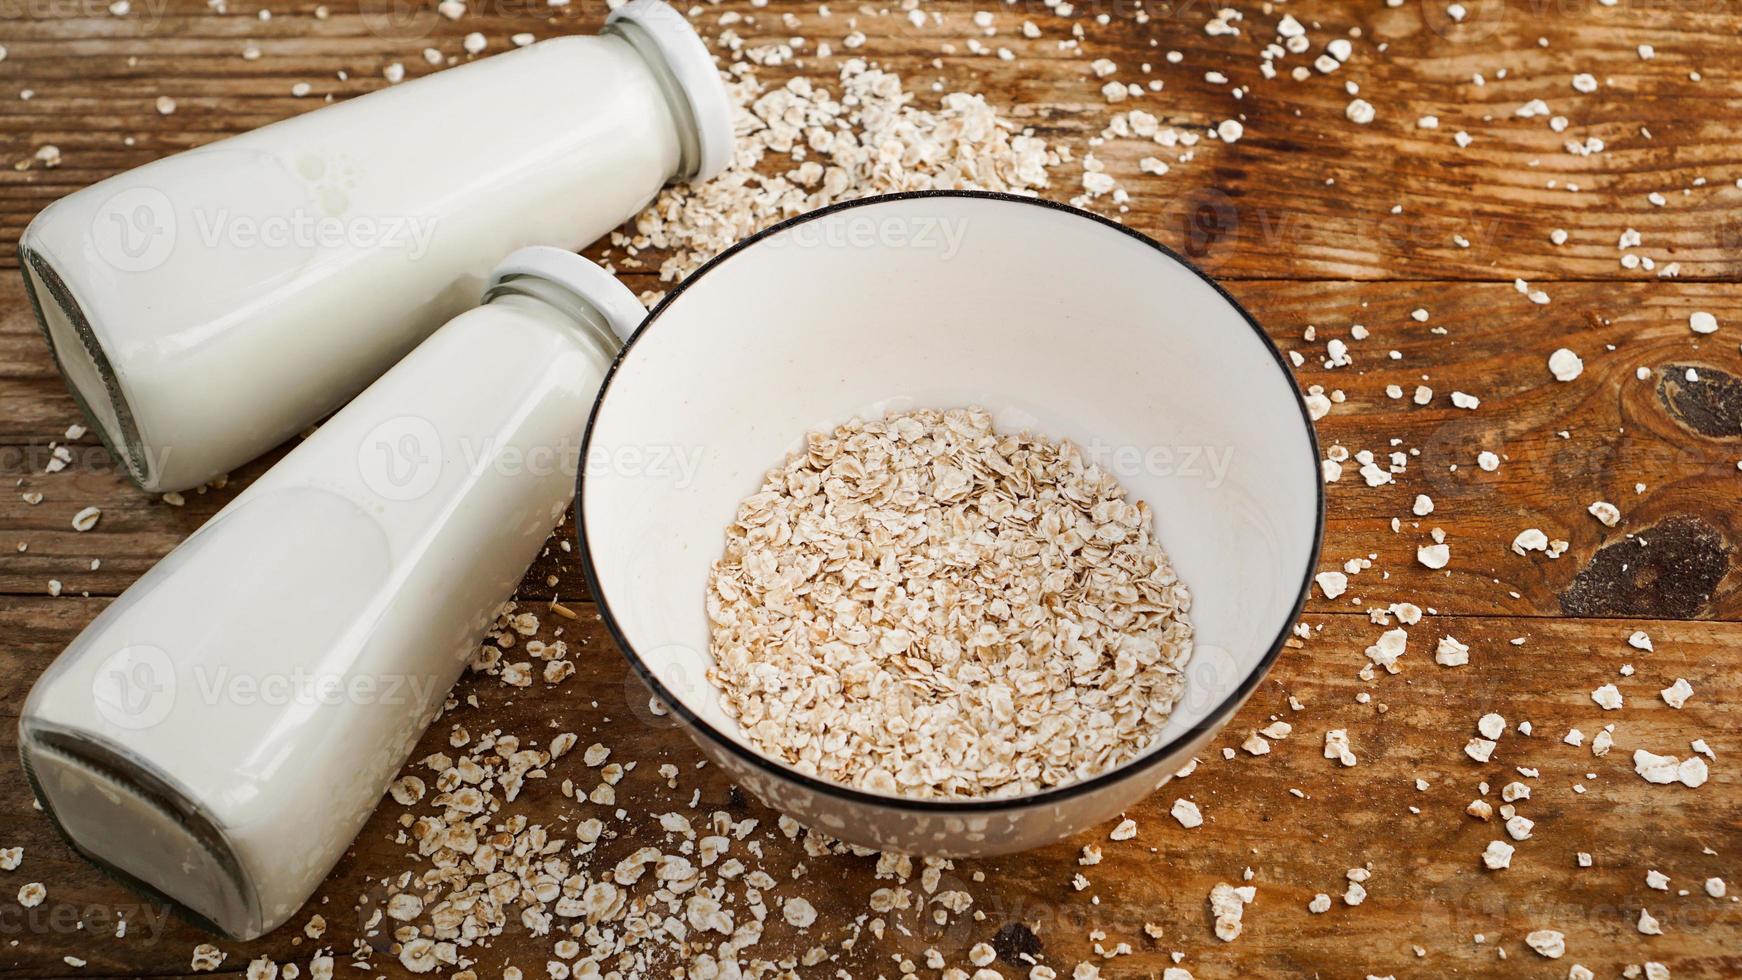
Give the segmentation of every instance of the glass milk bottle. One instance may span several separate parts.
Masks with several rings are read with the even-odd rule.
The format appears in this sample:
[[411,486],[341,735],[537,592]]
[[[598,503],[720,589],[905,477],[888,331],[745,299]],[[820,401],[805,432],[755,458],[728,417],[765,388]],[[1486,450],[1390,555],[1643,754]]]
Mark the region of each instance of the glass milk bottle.
[[671,180],[706,179],[727,165],[733,138],[730,103],[710,54],[681,14],[657,0],[634,0],[611,14],[602,35],[559,37],[351,99],[140,167],[76,192],[43,210],[20,240],[21,263],[35,310],[70,389],[136,483],[155,492],[198,485],[282,443],[349,399],[441,324],[470,305],[494,262],[519,246],[545,244],[578,249],[637,213]]
[[357,835],[573,497],[583,427],[604,374],[644,312],[628,289],[580,256],[553,247],[518,250],[496,269],[481,305],[446,323],[136,582],[84,630],[32,688],[20,719],[21,756],[41,807],[84,855],[236,939],[258,937],[294,915]]

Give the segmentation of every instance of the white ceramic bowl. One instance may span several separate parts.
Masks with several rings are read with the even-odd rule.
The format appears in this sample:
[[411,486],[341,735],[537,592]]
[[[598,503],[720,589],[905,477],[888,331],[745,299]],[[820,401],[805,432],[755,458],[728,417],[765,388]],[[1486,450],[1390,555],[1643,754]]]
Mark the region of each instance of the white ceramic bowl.
[[[1062,205],[1002,195],[944,191],[871,198],[806,214],[740,243],[692,275],[648,316],[607,377],[587,428],[577,506],[585,570],[605,622],[640,677],[715,761],[766,802],[817,829],[857,844],[912,853],[963,855],[1007,852],[1045,844],[1112,816],[1165,782],[1233,715],[1275,659],[1306,596],[1322,532],[1323,492],[1313,428],[1281,354],[1229,295],[1169,249],[1116,223]],[[799,773],[756,752],[724,711],[707,679],[706,579],[739,503],[812,431],[894,409],[986,407],[999,427],[1069,438],[1154,509],[1158,536],[1192,595],[1196,639],[1184,697],[1147,755],[1082,782],[1027,796],[970,801],[926,801],[879,795]]]

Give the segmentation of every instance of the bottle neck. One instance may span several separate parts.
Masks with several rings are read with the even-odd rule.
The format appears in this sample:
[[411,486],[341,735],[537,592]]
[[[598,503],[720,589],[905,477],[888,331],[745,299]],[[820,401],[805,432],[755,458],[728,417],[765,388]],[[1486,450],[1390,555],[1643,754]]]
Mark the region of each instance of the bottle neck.
[[482,298],[485,304],[497,304],[530,310],[545,315],[556,313],[583,344],[594,350],[607,363],[616,357],[623,344],[613,332],[608,319],[598,308],[571,290],[551,281],[534,276],[522,275],[498,283]]
[[702,161],[700,128],[694,110],[676,75],[650,33],[634,21],[625,19],[608,23],[602,30],[602,35],[618,37],[630,46],[648,67],[664,99],[676,128],[680,157],[674,180],[685,181],[694,179],[698,175]]

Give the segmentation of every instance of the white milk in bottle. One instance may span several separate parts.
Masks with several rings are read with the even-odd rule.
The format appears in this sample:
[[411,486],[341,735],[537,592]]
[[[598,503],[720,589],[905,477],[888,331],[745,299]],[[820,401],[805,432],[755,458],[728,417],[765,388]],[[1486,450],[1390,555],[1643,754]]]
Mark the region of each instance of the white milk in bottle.
[[152,163],[78,191],[43,210],[21,237],[21,262],[36,312],[68,385],[135,482],[152,491],[182,490],[202,483],[276,446],[345,402],[450,317],[469,307],[494,263],[516,247],[541,243],[579,249],[636,213],[669,181],[710,178],[729,162],[733,138],[729,100],[709,52],[681,15],[658,0],[634,0],[611,14],[602,35],[555,38],[336,104]]
[[583,427],[605,371],[644,313],[629,289],[577,255],[553,247],[518,250],[497,268],[481,304],[435,332],[129,588],[76,638],[31,690],[20,719],[21,755],[42,807],[82,854],[233,937],[247,940],[279,926],[297,911],[352,842],[573,497]]

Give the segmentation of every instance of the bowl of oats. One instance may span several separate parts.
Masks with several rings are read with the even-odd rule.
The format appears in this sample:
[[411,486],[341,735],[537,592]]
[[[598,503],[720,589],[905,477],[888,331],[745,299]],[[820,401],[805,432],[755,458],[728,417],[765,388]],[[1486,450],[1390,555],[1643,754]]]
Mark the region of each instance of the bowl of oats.
[[664,298],[617,358],[587,425],[576,507],[584,568],[602,617],[659,711],[676,717],[709,756],[765,802],[818,831],[865,847],[942,856],[1002,853],[1047,844],[1117,814],[1186,767],[1244,702],[1282,649],[1305,597],[1323,533],[1323,488],[1313,426],[1284,358],[1251,317],[1219,286],[1164,246],[1109,220],[1047,201],[978,192],[924,192],[864,199],[787,220],[722,253]]

